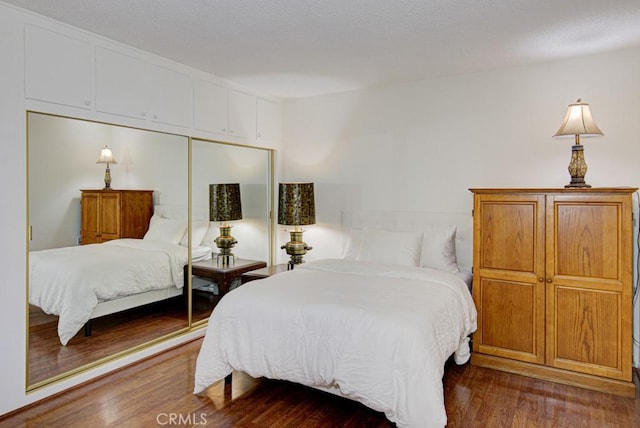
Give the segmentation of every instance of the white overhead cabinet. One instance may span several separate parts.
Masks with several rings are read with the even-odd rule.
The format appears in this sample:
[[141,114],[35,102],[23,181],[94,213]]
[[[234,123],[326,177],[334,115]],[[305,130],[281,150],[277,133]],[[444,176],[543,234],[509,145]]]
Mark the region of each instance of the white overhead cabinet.
[[182,127],[191,127],[193,107],[193,90],[190,76],[162,67],[107,49],[98,47],[96,51],[96,110],[101,112],[119,115]]
[[255,138],[256,108],[256,97],[251,94],[219,85],[215,83],[200,80],[196,80],[194,84],[194,128],[215,134],[223,140],[246,142]]
[[276,142],[281,140],[282,117],[281,108],[278,103],[262,98],[257,98],[256,106],[257,110],[257,131],[256,136],[258,141],[263,142]]
[[85,109],[92,109],[92,68],[93,52],[91,44],[51,31],[30,25],[25,25],[25,98],[54,103]]
[[227,91],[226,87],[202,80],[196,80],[194,83],[194,128],[199,130],[213,133],[222,136],[227,136],[228,120]]
[[228,89],[228,112],[229,138],[244,140],[253,139],[255,135],[256,117],[256,96],[233,89]]

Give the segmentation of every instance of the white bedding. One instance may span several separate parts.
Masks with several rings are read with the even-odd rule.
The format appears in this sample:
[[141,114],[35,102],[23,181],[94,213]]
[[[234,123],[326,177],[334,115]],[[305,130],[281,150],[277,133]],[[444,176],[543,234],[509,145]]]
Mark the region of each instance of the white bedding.
[[29,303],[40,307],[45,313],[59,315],[58,332],[61,342],[64,346],[83,326],[89,320],[94,309],[100,302],[147,291],[172,287],[183,288],[183,267],[188,261],[188,249],[175,244],[139,239],[119,239],[103,243],[36,251],[29,253]]
[[235,370],[243,371],[254,377],[281,379],[316,387],[339,389],[340,394],[382,412],[399,427],[440,427],[446,425],[442,380],[446,360],[455,352],[457,364],[463,364],[469,357],[468,335],[476,330],[476,310],[467,286],[459,276],[430,269],[376,264],[346,260],[324,260],[297,266],[293,270],[242,286],[225,295],[213,311],[197,361],[194,392],[198,393]]

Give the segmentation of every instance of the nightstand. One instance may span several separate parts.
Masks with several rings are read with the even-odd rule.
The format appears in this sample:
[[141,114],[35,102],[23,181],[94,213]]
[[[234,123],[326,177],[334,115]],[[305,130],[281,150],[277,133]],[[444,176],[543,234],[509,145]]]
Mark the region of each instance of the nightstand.
[[[266,267],[266,262],[253,260],[237,259],[233,263],[225,264],[215,258],[209,260],[192,262],[192,275],[210,279],[214,281],[217,285],[219,290],[218,297],[221,298],[229,291],[232,281],[247,272]],[[185,278],[187,278],[188,266],[185,266]]]
[[271,276],[277,273],[284,272],[288,271],[288,264],[280,264],[250,271],[241,275],[241,283],[243,284],[247,282],[259,279],[263,279]]

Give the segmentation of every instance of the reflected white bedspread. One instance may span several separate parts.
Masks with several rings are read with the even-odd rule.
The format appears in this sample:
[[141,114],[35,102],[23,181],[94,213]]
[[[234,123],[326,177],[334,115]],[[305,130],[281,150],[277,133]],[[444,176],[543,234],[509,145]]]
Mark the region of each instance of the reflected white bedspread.
[[183,287],[183,268],[188,260],[186,248],[174,244],[138,239],[120,239],[98,244],[94,244],[29,252],[29,303],[40,307],[45,313],[59,315],[58,332],[61,342],[64,346],[86,323],[99,302],[151,290],[172,287]]
[[383,413],[400,427],[444,426],[446,422],[442,382],[445,361],[455,351],[460,358],[455,358],[460,365],[468,359],[468,335],[476,329],[476,310],[465,282],[453,274],[422,268],[409,268],[342,260],[324,260],[298,266],[293,270],[262,280],[251,282],[227,294],[213,310],[197,362],[194,393],[198,393],[237,369],[253,376],[287,380],[311,386],[338,388],[341,395],[358,401]]

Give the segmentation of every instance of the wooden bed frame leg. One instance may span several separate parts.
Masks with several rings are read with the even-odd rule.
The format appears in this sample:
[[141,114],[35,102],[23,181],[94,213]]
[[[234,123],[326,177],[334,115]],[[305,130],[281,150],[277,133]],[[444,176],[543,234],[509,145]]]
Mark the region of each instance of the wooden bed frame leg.
[[85,337],[91,336],[92,330],[92,320],[90,320],[86,322],[84,326],[84,333]]
[[228,374],[224,379],[224,387],[231,386],[232,382],[232,374]]

